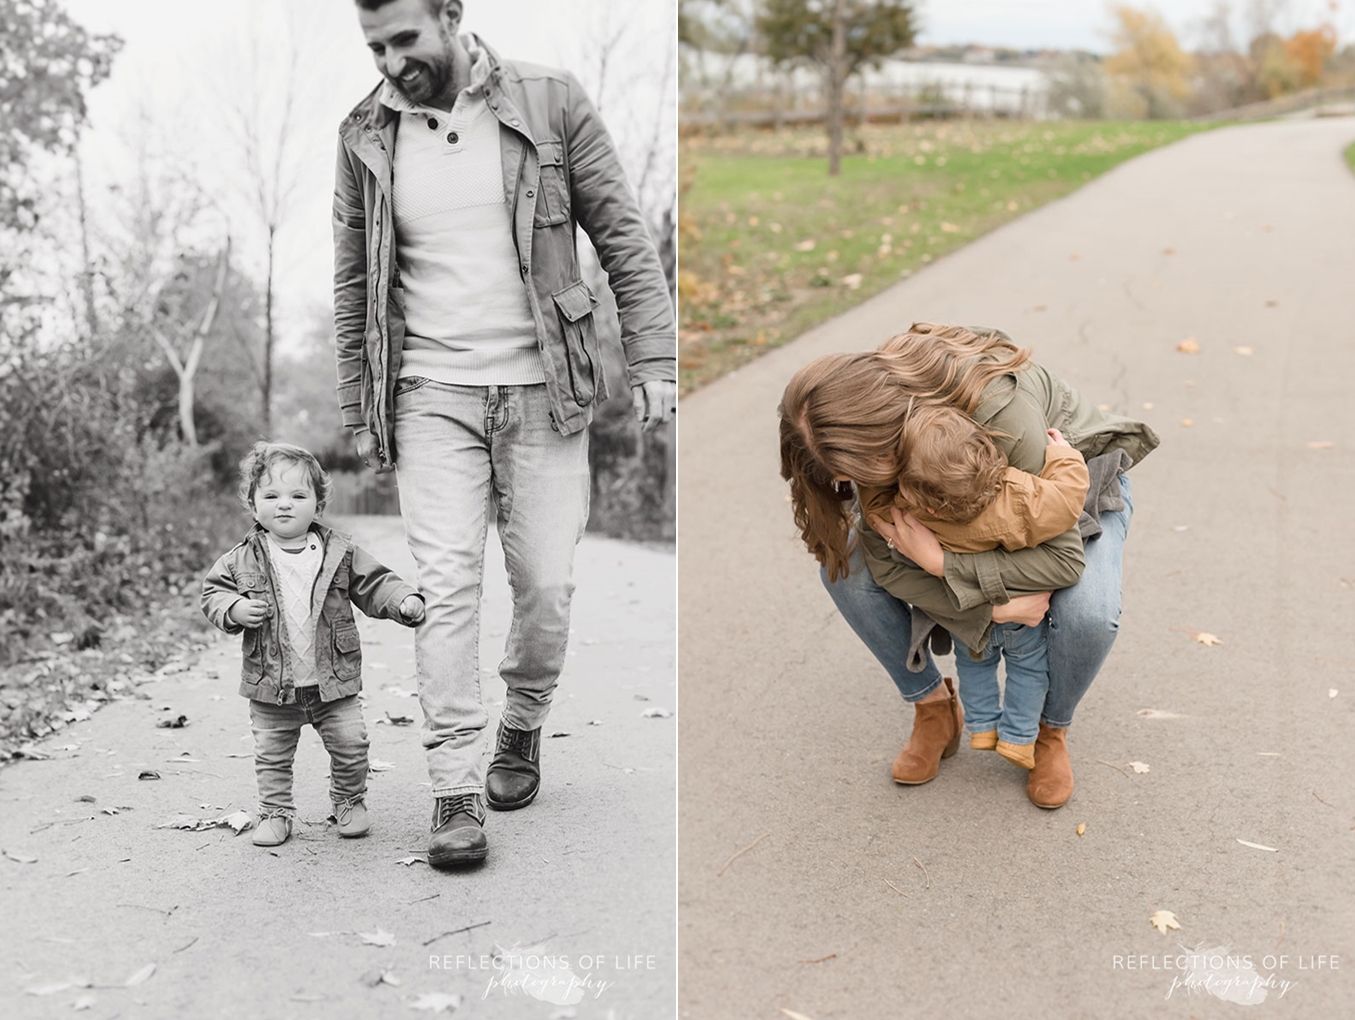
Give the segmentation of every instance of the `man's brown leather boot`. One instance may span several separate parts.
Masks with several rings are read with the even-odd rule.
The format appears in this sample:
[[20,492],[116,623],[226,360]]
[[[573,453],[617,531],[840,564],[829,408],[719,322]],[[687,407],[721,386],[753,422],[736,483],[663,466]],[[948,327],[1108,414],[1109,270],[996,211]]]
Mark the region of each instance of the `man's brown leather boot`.
[[963,725],[963,710],[957,698],[950,678],[942,678],[950,697],[944,700],[914,702],[915,717],[910,738],[893,763],[891,773],[895,782],[910,785],[926,783],[936,776],[941,758],[953,755],[958,748]]
[[1066,728],[1054,728],[1041,723],[1035,745],[1034,753],[1035,765],[1028,775],[1027,788],[1028,798],[1040,808],[1053,809],[1063,806],[1071,796],[1074,786],[1073,772],[1066,744]]

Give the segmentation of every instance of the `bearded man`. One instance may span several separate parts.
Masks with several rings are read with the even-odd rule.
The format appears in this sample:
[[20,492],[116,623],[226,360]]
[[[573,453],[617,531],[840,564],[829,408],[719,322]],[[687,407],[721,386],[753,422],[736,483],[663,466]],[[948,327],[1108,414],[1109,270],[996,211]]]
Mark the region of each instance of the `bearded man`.
[[[540,784],[540,736],[566,652],[574,550],[586,523],[590,485],[587,445],[592,409],[608,395],[591,294],[580,273],[575,225],[587,232],[616,297],[636,418],[649,430],[671,419],[676,403],[675,330],[667,281],[612,142],[582,87],[569,73],[501,59],[475,35],[460,35],[461,0],[356,0],[360,25],[383,80],[340,125],[334,202],[336,343],[339,404],[362,459],[376,471],[396,470],[406,536],[417,565],[427,615],[416,636],[418,687],[425,720],[422,732],[434,800],[428,863],[441,867],[475,864],[486,858],[485,807],[512,810],[532,803]],[[489,507],[494,506],[514,608],[500,672],[508,691],[490,762],[478,662],[479,602]]]

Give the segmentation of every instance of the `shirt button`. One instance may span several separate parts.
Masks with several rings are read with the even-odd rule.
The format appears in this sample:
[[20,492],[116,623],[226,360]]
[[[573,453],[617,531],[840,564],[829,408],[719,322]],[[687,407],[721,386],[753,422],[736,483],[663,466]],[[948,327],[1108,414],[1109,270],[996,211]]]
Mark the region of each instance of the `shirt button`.
[[436,118],[432,118],[430,117],[427,122],[429,129],[436,130],[438,126],[438,122]]
[[453,131],[447,135],[447,140],[449,143],[454,145],[458,143],[459,139],[458,133]]

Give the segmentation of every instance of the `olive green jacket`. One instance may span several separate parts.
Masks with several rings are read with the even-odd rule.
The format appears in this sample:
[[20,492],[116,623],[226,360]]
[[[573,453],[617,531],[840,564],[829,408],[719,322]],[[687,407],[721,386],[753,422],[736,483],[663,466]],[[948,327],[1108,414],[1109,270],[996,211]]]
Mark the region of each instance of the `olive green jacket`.
[[[1061,536],[1033,548],[1010,552],[1000,549],[971,554],[945,553],[944,577],[933,576],[891,550],[874,530],[858,521],[858,536],[867,564],[876,582],[896,597],[920,609],[972,649],[987,644],[993,606],[1007,603],[1013,595],[1049,591],[1075,584],[1084,565],[1083,546],[1076,526]],[[986,386],[973,418],[998,434],[993,438],[1012,466],[1037,475],[1043,467],[1048,428],[1056,428],[1087,459],[1120,449],[1136,464],[1160,444],[1157,434],[1145,423],[1102,412],[1076,390],[1038,364],[1030,363],[1025,369],[996,378]]]

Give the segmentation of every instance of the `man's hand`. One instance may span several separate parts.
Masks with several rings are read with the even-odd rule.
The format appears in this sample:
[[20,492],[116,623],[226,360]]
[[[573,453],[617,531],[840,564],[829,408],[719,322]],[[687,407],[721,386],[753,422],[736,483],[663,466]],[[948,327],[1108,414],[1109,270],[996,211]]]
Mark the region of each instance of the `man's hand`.
[[938,577],[944,577],[944,551],[933,532],[896,506],[890,506],[892,524],[877,515],[872,517],[872,523],[876,531],[884,537],[891,548],[895,549],[929,573]]
[[377,473],[385,473],[392,470],[392,466],[388,464],[383,464],[379,456],[376,437],[369,431],[364,430],[355,435],[356,450],[358,455],[368,467]]
[[418,595],[408,595],[402,601],[399,607],[399,613],[404,623],[409,626],[415,626],[423,621],[425,614],[425,606],[423,598]]
[[1006,604],[993,606],[991,620],[995,623],[1015,623],[1027,626],[1038,626],[1048,611],[1051,592],[1038,593],[1014,596]]
[[652,431],[672,420],[676,405],[676,383],[668,381],[648,381],[631,387],[633,403],[636,418],[646,432]]
[[261,600],[242,598],[233,604],[227,612],[227,619],[236,625],[251,629],[258,628],[268,616],[268,603]]

